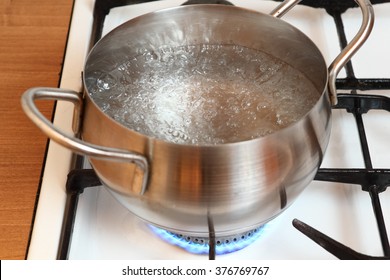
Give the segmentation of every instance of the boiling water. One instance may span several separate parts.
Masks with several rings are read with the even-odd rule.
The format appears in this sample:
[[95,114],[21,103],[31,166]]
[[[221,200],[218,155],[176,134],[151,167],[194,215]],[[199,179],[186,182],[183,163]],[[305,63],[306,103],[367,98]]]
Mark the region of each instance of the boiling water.
[[261,137],[287,126],[301,118],[314,104],[319,99],[319,94],[312,84],[303,74],[282,61],[262,52],[234,45],[196,45],[173,48],[165,47],[155,50],[142,49],[136,57],[121,64],[110,72],[97,74],[86,81],[91,97],[103,111],[117,121],[130,128],[148,136],[172,142],[199,145],[205,145],[236,142]]

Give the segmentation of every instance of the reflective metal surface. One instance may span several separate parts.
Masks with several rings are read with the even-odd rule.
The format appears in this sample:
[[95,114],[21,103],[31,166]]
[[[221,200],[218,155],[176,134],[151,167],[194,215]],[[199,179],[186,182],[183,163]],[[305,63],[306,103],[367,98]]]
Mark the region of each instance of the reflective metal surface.
[[[90,162],[104,184],[108,186],[114,196],[133,213],[151,223],[175,232],[208,236],[207,216],[213,217],[215,232],[220,236],[229,235],[254,228],[274,218],[292,203],[313,178],[320,164],[330,136],[330,100],[327,92],[328,72],[323,57],[315,45],[297,29],[274,17],[235,7],[206,5],[175,8],[149,14],[127,22],[103,38],[90,53],[85,68],[85,79],[97,71],[103,71],[115,65],[125,57],[132,57],[134,51],[143,46],[155,46],[164,45],[179,46],[197,43],[235,44],[264,51],[284,61],[305,74],[317,88],[318,101],[301,120],[290,126],[265,137],[236,143],[202,146],[174,144],[142,135],[123,126],[106,115],[91,99],[87,87],[84,102],[82,134],[83,141],[74,141],[67,146],[79,153],[90,155]],[[64,144],[66,137],[48,133],[48,124],[41,121],[31,109],[37,90],[31,90],[25,94],[23,101],[30,118],[55,140]],[[108,161],[109,153],[114,156]]]

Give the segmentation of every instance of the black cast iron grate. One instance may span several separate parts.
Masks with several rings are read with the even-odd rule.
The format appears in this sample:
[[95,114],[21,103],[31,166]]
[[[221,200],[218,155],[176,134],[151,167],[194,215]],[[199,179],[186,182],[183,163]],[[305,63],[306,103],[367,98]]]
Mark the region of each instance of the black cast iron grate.
[[[390,112],[390,98],[375,95],[363,94],[358,94],[357,91],[372,90],[390,90],[390,79],[381,77],[373,79],[356,78],[350,61],[345,67],[347,75],[344,79],[337,79],[336,85],[338,90],[347,90],[349,94],[338,94],[338,105],[333,110],[343,109],[354,116],[358,129],[362,152],[366,168],[356,169],[328,169],[320,168],[314,180],[351,184],[357,185],[370,196],[377,223],[383,251],[383,256],[370,256],[359,253],[311,227],[298,219],[292,220],[293,226],[339,259],[390,259],[390,245],[380,200],[380,193],[385,192],[390,185],[390,169],[373,169],[362,116],[370,110],[384,110]],[[79,158],[74,169],[69,173],[66,187],[67,191],[67,199],[57,259],[67,259],[70,247],[74,222],[75,220],[79,195],[83,192],[85,188],[102,185],[94,171],[90,169],[82,169],[82,158]],[[340,48],[345,48],[347,41],[341,15],[349,8],[357,6],[353,0],[331,0],[327,1],[321,0],[304,0],[299,4],[325,9],[334,20],[338,32]],[[101,36],[105,16],[109,13],[110,9],[121,6],[154,1],[157,0],[96,0],[94,11],[94,19],[92,37],[92,46],[96,43]],[[209,259],[215,259],[215,233],[213,227],[212,220],[208,217],[210,233],[209,240],[210,246]],[[380,1],[372,0],[372,4],[390,2],[390,0]],[[190,0],[189,2],[204,2],[204,0]],[[210,0],[215,3],[228,1]]]

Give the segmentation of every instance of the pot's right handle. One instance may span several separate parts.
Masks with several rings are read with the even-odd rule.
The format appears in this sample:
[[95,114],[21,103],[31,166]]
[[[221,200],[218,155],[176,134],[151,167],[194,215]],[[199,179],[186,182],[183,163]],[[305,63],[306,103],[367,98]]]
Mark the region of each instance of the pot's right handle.
[[339,72],[364,43],[369,36],[372,30],[374,23],[374,11],[370,1],[368,0],[354,0],[360,7],[362,11],[362,24],[358,32],[355,36],[350,42],[334,60],[328,68],[329,74],[328,89],[332,105],[337,105],[337,100],[336,79]]
[[[334,60],[330,65],[328,69],[329,75],[328,86],[328,90],[330,98],[332,105],[337,105],[337,98],[336,79],[339,72],[364,43],[369,36],[372,30],[374,23],[374,11],[371,2],[368,0],[354,0],[360,7],[362,11],[362,24],[359,30],[353,39],[349,43]],[[285,14],[297,4],[302,0],[285,0],[269,14],[273,16],[279,18]]]
[[81,94],[75,91],[59,89],[57,88],[31,88],[22,95],[21,101],[22,107],[27,116],[32,120],[34,124],[38,126],[48,137],[64,147],[68,148],[76,153],[94,158],[134,163],[144,171],[140,194],[142,195],[146,191],[149,174],[149,165],[146,157],[141,154],[129,151],[100,146],[85,142],[75,137],[66,134],[58,129],[40,112],[35,104],[36,100],[42,99],[59,100],[71,102],[75,105],[75,111],[73,122],[73,130],[77,135],[79,128],[80,115],[82,110],[83,99]]
[[277,6],[274,10],[270,12],[270,15],[278,18],[282,17],[284,15],[296,5],[303,0],[285,0]]

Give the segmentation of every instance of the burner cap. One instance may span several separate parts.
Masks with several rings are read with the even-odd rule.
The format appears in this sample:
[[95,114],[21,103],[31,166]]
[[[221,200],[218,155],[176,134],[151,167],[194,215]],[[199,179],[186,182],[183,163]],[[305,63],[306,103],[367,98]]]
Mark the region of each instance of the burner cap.
[[224,0],[189,0],[182,4],[183,5],[201,4],[216,4],[233,5],[231,2]]

